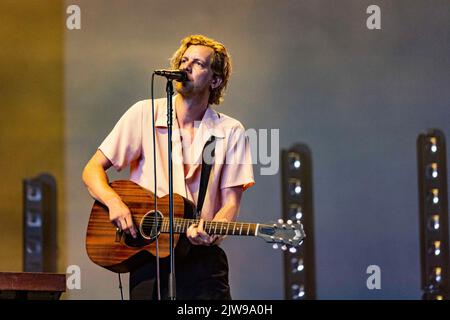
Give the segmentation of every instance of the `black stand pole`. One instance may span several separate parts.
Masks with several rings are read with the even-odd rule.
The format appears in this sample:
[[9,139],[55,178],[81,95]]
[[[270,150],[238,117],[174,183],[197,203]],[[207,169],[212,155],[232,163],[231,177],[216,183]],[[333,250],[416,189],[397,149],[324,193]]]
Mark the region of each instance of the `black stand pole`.
[[172,128],[173,122],[172,111],[173,107],[172,106],[173,84],[171,79],[168,79],[166,87],[167,99],[167,115],[168,137],[168,164],[169,186],[169,217],[170,255],[170,268],[168,290],[168,296],[170,300],[176,300],[176,284],[175,275],[174,252],[174,242],[173,223],[174,219],[173,214],[173,186],[172,145]]

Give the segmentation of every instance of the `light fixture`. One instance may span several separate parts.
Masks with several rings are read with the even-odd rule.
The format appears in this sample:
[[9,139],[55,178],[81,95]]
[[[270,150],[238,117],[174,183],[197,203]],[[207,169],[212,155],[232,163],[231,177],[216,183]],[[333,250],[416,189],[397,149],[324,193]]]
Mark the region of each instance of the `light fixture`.
[[298,196],[301,192],[302,188],[300,179],[295,178],[291,178],[290,180],[289,178],[289,193],[294,196]]
[[289,168],[292,170],[296,170],[300,169],[301,163],[300,156],[298,153],[294,152],[289,152],[288,155]]
[[419,194],[419,206],[421,255],[421,274],[423,295],[422,299],[449,299],[449,270],[450,266],[449,253],[448,210],[445,137],[442,131],[433,129],[425,133],[419,135],[417,141],[418,176]]
[[316,299],[315,276],[315,263],[313,225],[312,180],[312,165],[310,148],[303,144],[297,144],[286,150],[282,150],[281,157],[281,168],[282,172],[281,176],[282,192],[282,216],[287,225],[301,223],[306,234],[305,242],[298,248],[280,246],[284,253],[284,268],[285,298],[295,300],[312,299]]
[[301,220],[303,215],[302,210],[300,205],[296,203],[291,203],[293,204],[290,204],[288,217],[292,220]]

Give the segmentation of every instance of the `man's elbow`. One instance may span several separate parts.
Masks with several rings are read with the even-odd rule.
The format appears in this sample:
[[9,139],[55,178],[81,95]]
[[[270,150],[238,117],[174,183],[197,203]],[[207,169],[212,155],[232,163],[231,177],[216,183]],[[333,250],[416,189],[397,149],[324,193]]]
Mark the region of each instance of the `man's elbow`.
[[87,177],[87,175],[84,169],[82,175],[82,180],[84,184],[84,185],[89,192],[90,194],[89,181]]
[[91,162],[88,162],[84,168],[82,172],[82,177],[81,175],[82,180],[86,187],[89,187],[90,182],[92,174],[92,170],[93,170]]

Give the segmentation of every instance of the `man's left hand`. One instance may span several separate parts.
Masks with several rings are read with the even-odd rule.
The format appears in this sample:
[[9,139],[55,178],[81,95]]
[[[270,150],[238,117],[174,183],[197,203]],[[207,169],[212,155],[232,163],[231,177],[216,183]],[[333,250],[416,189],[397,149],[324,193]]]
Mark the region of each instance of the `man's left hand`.
[[[204,219],[200,219],[198,225],[193,224],[188,228],[186,233],[187,237],[192,244],[197,245],[202,245],[206,246],[217,245],[221,243],[225,237],[220,235],[209,235],[204,229]],[[219,221],[226,222],[226,220],[222,219],[220,220],[216,220]]]

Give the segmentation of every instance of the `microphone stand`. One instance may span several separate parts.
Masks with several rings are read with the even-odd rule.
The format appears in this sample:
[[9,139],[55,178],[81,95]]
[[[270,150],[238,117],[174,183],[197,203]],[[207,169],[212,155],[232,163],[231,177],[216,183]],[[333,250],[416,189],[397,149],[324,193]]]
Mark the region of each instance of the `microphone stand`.
[[167,99],[167,116],[168,138],[168,164],[169,186],[169,234],[170,240],[169,247],[170,265],[168,291],[168,296],[170,300],[176,300],[176,286],[174,256],[174,237],[173,226],[174,222],[173,203],[173,174],[172,151],[172,132],[173,118],[172,116],[173,112],[172,102],[173,88],[173,84],[172,79],[168,78],[166,87]]
[[183,70],[155,70],[154,74],[167,77],[166,89],[167,99],[167,117],[168,139],[168,162],[169,196],[169,239],[170,237],[169,247],[170,267],[168,283],[168,297],[171,301],[176,299],[176,289],[174,245],[174,220],[173,189],[173,173],[172,150],[172,138],[173,116],[172,97],[174,92],[173,89],[173,80],[184,81],[187,79],[187,73]]

